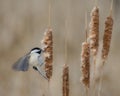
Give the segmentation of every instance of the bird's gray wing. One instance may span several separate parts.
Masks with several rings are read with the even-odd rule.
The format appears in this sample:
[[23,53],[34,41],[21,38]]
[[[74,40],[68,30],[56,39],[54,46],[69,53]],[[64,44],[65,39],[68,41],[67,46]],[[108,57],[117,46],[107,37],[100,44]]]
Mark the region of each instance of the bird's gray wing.
[[30,56],[26,55],[22,57],[11,67],[15,70],[18,71],[27,71],[29,66],[29,57]]

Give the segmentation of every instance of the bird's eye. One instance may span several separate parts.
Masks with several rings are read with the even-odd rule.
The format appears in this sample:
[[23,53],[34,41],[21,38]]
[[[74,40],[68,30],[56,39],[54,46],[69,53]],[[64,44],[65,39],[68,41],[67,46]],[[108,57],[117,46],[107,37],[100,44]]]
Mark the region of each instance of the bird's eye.
[[35,53],[39,53],[40,55],[41,51],[41,50],[40,50]]
[[37,67],[33,66],[33,69],[37,71],[38,71]]

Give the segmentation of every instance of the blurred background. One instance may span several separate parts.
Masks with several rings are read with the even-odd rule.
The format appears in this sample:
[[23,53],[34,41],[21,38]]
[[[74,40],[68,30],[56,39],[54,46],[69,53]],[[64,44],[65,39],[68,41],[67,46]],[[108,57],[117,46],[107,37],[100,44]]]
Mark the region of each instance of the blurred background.
[[[12,66],[19,58],[27,53],[32,48],[36,46],[41,47],[41,42],[45,30],[48,26],[48,16],[49,0],[0,0],[0,96],[50,96],[48,90],[48,82],[45,80],[36,72],[31,68],[26,72],[17,72],[11,69]],[[89,13],[88,14],[88,23],[90,20],[90,13],[95,5],[95,0],[51,0],[52,7],[51,10],[51,25],[53,30],[54,48],[54,67],[53,76],[50,84],[51,96],[62,96],[61,84],[62,82],[61,75],[62,77],[62,69],[65,62],[64,55],[64,42],[66,31],[68,34],[67,38],[68,42],[68,60],[67,62],[70,67],[70,96],[81,96],[83,91],[83,87],[80,83],[80,64],[81,44],[85,39],[85,12]],[[114,25],[111,45],[109,57],[104,69],[104,78],[102,90],[102,96],[120,96],[120,75],[119,77],[120,69],[120,63],[119,65],[120,59],[120,44],[119,46],[120,37],[119,39],[120,34],[119,29],[120,31],[120,10],[119,12],[120,6],[120,0],[113,0],[113,11]],[[102,42],[102,38],[104,30],[104,22],[106,18],[110,12],[111,0],[98,0],[98,4],[100,11],[100,42]],[[66,20],[67,22],[67,27],[66,24]]]

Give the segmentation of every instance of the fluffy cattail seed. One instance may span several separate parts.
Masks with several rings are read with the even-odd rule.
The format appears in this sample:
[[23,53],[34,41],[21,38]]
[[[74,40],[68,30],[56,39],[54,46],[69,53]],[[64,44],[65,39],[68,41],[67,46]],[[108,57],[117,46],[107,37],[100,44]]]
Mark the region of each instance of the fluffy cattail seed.
[[82,45],[82,50],[81,57],[81,61],[82,65],[81,66],[82,76],[81,80],[84,85],[88,88],[89,88],[90,78],[90,52],[89,43],[87,42],[83,42]]
[[52,68],[53,58],[53,40],[52,33],[52,29],[48,28],[45,32],[44,35],[44,39],[42,40],[42,44],[44,44],[43,48],[44,46],[43,50],[44,50],[45,61],[45,69],[47,78],[50,79],[52,75],[52,70],[53,66]]
[[107,17],[107,18],[105,22],[105,27],[103,39],[103,44],[102,55],[102,59],[105,60],[106,60],[109,52],[111,40],[112,33],[113,25],[113,20],[111,16]]
[[66,64],[63,69],[63,78],[62,76],[63,80],[63,96],[69,96],[69,68]]
[[89,36],[90,42],[90,47],[92,55],[95,56],[97,55],[99,43],[99,11],[98,7],[94,7],[94,8],[91,13],[91,19],[89,27],[90,27],[90,32]]

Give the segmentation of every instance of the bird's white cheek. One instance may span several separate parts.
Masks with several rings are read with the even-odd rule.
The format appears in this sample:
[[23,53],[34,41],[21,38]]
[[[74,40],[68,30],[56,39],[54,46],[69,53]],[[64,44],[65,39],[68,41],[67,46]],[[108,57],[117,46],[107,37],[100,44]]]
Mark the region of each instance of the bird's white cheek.
[[33,54],[30,56],[29,63],[29,64],[33,66],[37,66],[38,62],[38,55],[37,54]]

